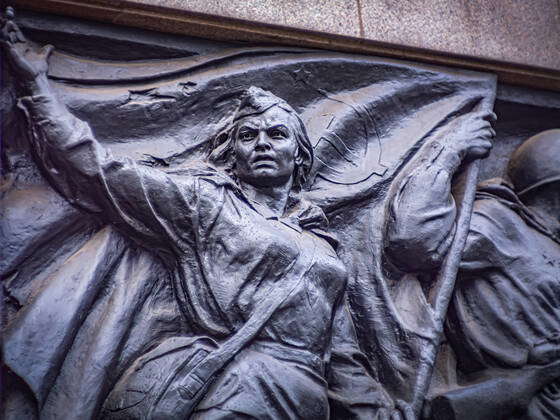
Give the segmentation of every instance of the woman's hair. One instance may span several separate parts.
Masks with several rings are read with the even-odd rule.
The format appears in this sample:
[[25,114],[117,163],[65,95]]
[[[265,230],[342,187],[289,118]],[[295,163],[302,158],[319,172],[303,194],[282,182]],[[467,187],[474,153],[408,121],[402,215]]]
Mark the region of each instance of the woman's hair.
[[215,137],[212,149],[209,154],[208,159],[214,165],[223,169],[231,176],[235,178],[235,155],[234,146],[239,125],[240,119],[253,115],[257,115],[275,106],[285,111],[288,116],[287,126],[295,137],[298,147],[298,152],[293,177],[293,189],[300,190],[306,186],[313,162],[313,149],[308,137],[306,129],[303,122],[296,111],[284,101],[280,100],[279,102],[265,109],[261,112],[254,112],[248,115],[238,112],[237,115],[230,124]]

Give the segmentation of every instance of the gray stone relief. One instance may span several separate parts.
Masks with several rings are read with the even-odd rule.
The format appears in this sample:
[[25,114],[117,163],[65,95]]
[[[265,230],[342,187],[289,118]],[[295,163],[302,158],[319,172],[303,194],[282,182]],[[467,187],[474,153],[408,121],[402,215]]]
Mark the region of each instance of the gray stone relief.
[[459,419],[560,418],[560,242],[560,129],[560,100],[557,95],[497,85],[493,75],[372,57],[303,49],[213,43],[55,17],[7,13],[3,21],[2,156],[2,257],[0,263],[3,291],[3,413],[5,418],[211,419],[224,418],[376,418],[383,419],[454,418]]

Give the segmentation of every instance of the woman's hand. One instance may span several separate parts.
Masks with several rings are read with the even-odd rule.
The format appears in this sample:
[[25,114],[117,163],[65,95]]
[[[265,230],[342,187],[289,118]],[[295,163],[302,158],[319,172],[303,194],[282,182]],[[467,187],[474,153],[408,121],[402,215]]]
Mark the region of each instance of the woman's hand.
[[5,51],[7,58],[20,81],[24,83],[28,83],[36,81],[39,77],[46,77],[48,69],[48,59],[53,50],[53,46],[49,45],[44,46],[41,50],[37,51],[29,45],[16,23],[13,20],[15,15],[12,7],[7,7],[5,16],[2,20],[0,43]]

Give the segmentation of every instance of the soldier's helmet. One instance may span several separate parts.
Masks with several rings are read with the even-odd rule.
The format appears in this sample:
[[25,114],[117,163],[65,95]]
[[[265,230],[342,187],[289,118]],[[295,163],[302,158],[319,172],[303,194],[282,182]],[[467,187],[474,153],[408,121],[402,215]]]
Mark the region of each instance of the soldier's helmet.
[[507,171],[508,177],[513,186],[516,193],[519,197],[540,186],[553,182],[560,182],[560,129],[552,129],[537,134],[527,140],[515,151],[510,159]]

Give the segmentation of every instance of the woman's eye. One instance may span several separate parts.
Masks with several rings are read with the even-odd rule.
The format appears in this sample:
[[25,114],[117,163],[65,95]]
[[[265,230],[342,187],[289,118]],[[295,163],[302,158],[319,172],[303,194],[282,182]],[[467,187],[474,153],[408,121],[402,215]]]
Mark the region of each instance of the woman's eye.
[[271,134],[271,137],[276,138],[281,138],[285,137],[285,135],[282,131],[278,130],[273,130]]
[[250,140],[254,137],[252,133],[250,132],[244,132],[240,134],[239,137],[242,140]]

